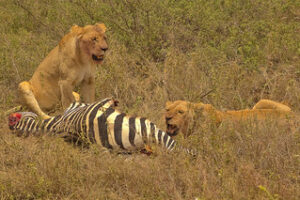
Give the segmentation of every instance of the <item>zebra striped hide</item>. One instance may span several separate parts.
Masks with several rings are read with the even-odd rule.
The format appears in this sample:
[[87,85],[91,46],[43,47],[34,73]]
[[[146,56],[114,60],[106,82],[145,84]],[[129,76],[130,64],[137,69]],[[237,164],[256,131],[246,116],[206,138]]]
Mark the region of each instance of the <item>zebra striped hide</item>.
[[39,132],[46,133],[52,133],[60,135],[67,135],[82,141],[99,144],[109,149],[134,150],[143,149],[145,145],[151,142],[162,146],[169,150],[173,150],[175,147],[175,141],[170,136],[160,129],[152,122],[146,118],[136,117],[132,117],[120,112],[114,108],[115,102],[112,98],[108,98],[91,104],[87,104],[75,102],[68,107],[62,115],[55,116],[45,120],[40,120],[34,113],[26,112],[13,113],[9,117],[9,126],[12,131],[24,134],[30,134]]

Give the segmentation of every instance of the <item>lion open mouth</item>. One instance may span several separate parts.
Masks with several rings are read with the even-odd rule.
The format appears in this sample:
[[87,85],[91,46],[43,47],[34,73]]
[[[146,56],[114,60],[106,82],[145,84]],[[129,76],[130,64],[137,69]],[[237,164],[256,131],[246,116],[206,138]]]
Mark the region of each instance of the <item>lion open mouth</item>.
[[103,55],[97,56],[93,54],[92,55],[92,59],[95,61],[103,61],[104,57]]
[[167,131],[166,131],[169,136],[176,136],[178,134],[179,130],[179,128],[175,125],[167,123]]

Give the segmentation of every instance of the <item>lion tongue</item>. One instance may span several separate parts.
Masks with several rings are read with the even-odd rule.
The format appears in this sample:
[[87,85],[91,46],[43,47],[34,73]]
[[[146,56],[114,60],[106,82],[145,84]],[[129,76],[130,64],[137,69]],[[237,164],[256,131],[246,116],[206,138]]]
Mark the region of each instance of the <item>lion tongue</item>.
[[168,123],[167,127],[169,130],[173,130],[177,127],[175,125],[169,124]]

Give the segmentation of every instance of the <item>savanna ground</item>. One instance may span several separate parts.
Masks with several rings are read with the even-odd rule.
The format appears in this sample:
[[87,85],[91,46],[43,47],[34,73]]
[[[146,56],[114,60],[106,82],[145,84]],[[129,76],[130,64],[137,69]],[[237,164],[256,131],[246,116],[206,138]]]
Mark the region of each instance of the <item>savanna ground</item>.
[[192,158],[183,153],[167,153],[163,150],[157,149],[152,157],[141,154],[127,155],[110,154],[96,145],[89,148],[77,147],[58,138],[47,136],[22,138],[10,134],[4,111],[18,104],[17,85],[20,81],[29,79],[37,66],[73,24],[83,25],[103,22],[107,25],[110,48],[103,65],[99,66],[97,76],[97,99],[114,95],[120,102],[120,109],[130,114],[146,116],[164,129],[163,113],[165,101],[180,99],[210,103],[221,109],[234,109],[251,108],[260,98],[267,98],[288,104],[295,112],[300,113],[300,2],[291,0],[216,0],[212,1],[200,0],[154,0],[150,1],[74,0],[0,0],[0,90],[1,108],[0,131],[0,199],[262,199],[300,199],[300,137],[299,122],[283,125],[270,121],[261,124],[250,122],[235,126],[224,124],[217,128],[212,125],[199,123],[192,136],[186,141],[179,137],[177,139],[182,145],[197,149],[198,155]]

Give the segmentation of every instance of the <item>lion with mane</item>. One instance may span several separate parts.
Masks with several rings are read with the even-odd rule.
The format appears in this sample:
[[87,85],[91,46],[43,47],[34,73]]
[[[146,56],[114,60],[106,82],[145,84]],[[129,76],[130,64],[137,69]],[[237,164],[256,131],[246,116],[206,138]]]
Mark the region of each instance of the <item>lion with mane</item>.
[[223,111],[218,110],[210,104],[197,103],[193,103],[186,101],[179,100],[172,102],[170,101],[166,102],[165,111],[165,119],[167,127],[167,133],[171,136],[175,136],[181,131],[186,139],[191,133],[189,129],[190,124],[189,124],[196,115],[196,112],[201,114],[204,118],[218,125],[223,121],[228,120],[237,122],[249,120],[255,120],[262,121],[268,119],[284,119],[295,114],[291,110],[291,108],[283,104],[270,100],[262,99],[251,109],[250,109]]
[[105,34],[106,28],[101,22],[94,25],[87,25],[83,27],[75,25],[71,28],[70,32],[63,37],[59,43],[47,56],[40,64],[29,81],[24,81],[20,83],[18,89],[23,105],[27,106],[29,109],[45,119],[49,117],[43,110],[49,111],[55,107],[60,101],[64,109],[73,101],[79,101],[80,95],[73,91],[76,86],[80,85],[81,89],[81,95],[84,102],[89,103],[93,102],[95,99],[95,77],[97,65],[103,63],[104,55],[108,47]]

